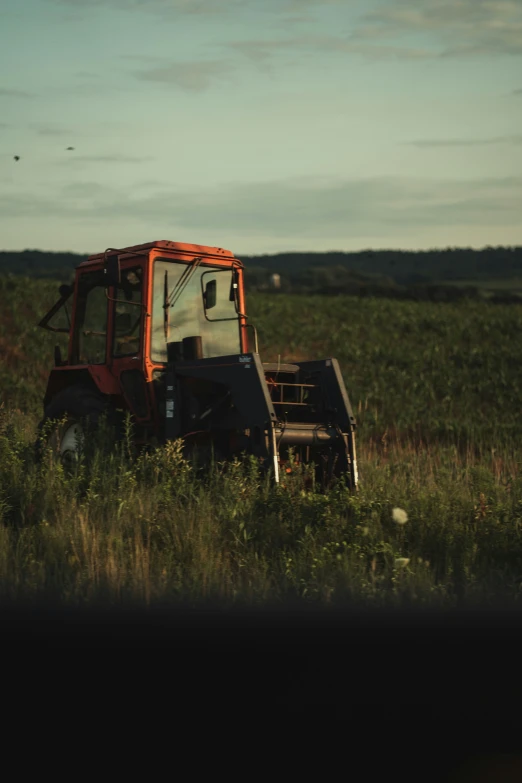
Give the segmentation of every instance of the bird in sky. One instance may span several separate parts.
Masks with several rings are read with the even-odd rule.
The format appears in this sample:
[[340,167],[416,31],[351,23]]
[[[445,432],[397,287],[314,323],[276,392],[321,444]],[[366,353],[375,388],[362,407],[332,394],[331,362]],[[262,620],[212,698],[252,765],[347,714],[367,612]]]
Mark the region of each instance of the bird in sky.
[[73,150],[74,150],[74,147],[71,146],[66,148],[68,150],[66,151]]
[[15,161],[19,161],[20,160],[20,156],[16,155],[15,154],[14,159]]

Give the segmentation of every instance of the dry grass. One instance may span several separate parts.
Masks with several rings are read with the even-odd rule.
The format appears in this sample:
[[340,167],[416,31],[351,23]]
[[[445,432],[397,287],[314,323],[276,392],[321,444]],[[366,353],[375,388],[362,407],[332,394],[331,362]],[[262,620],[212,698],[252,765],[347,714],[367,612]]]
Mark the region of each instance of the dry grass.
[[[287,478],[284,488],[272,487],[252,460],[214,467],[209,473],[198,476],[182,457],[178,445],[130,460],[124,450],[108,452],[103,442],[89,463],[81,464],[75,474],[69,476],[49,458],[38,467],[24,435],[4,414],[3,434],[0,438],[0,595],[22,597],[49,594],[62,601],[76,604],[101,600],[112,603],[216,599],[225,604],[240,601],[258,603],[298,598],[327,604],[350,599],[364,604],[393,605],[412,602],[449,606],[462,602],[519,601],[522,568],[522,486],[516,454],[462,455],[455,449],[435,445],[367,442],[360,447],[361,489],[354,495],[341,485],[326,495],[308,490],[299,474]],[[396,514],[397,507],[405,512],[407,521]]]

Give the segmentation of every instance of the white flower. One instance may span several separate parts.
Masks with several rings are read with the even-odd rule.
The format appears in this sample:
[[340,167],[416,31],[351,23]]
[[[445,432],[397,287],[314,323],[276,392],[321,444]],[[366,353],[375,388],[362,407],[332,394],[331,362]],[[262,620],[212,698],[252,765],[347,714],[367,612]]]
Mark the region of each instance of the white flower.
[[398,568],[403,568],[407,566],[410,562],[410,558],[397,558],[395,561],[395,567]]
[[395,522],[400,525],[404,525],[408,520],[408,516],[405,510],[397,507],[392,510],[392,517]]

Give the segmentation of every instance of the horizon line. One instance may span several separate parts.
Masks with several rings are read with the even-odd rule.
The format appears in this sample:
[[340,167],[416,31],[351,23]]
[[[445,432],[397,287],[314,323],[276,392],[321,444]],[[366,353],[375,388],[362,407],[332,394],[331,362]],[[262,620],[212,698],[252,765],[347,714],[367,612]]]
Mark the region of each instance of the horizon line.
[[[332,249],[328,250],[283,250],[267,252],[233,253],[237,258],[244,257],[255,257],[299,254],[300,255],[350,254],[391,252],[410,253],[448,252],[469,251],[483,252],[489,250],[518,250],[522,249],[522,244],[509,244],[505,245],[493,245],[473,246],[469,245],[449,246],[439,246],[411,249],[396,247],[365,247],[355,250]],[[70,250],[44,250],[36,248],[15,249],[0,250],[0,254],[7,253],[46,253],[60,255],[75,255],[88,257],[99,254],[100,251],[92,253]]]

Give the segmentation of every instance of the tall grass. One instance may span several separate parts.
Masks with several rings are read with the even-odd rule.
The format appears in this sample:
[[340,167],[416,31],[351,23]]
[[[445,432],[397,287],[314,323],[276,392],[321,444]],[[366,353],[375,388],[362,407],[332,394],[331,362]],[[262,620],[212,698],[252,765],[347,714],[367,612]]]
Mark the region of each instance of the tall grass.
[[[68,474],[49,452],[39,465],[15,415],[3,414],[0,434],[0,597],[18,598],[47,595],[76,605],[91,601],[149,603],[158,600],[218,600],[222,603],[279,601],[298,598],[327,604],[350,599],[367,605],[395,605],[410,601],[449,607],[459,602],[519,601],[522,567],[522,489],[516,455],[491,456],[478,460],[473,452],[461,456],[455,448],[418,448],[392,443],[385,453],[367,445],[361,453],[361,489],[354,496],[341,484],[326,495],[312,490],[300,474],[286,476],[282,487],[274,487],[251,458],[214,466],[204,474],[182,457],[181,443],[136,456],[128,443],[109,450],[103,440],[93,446],[93,453]],[[394,522],[393,509],[398,507],[407,513],[405,525]]]

